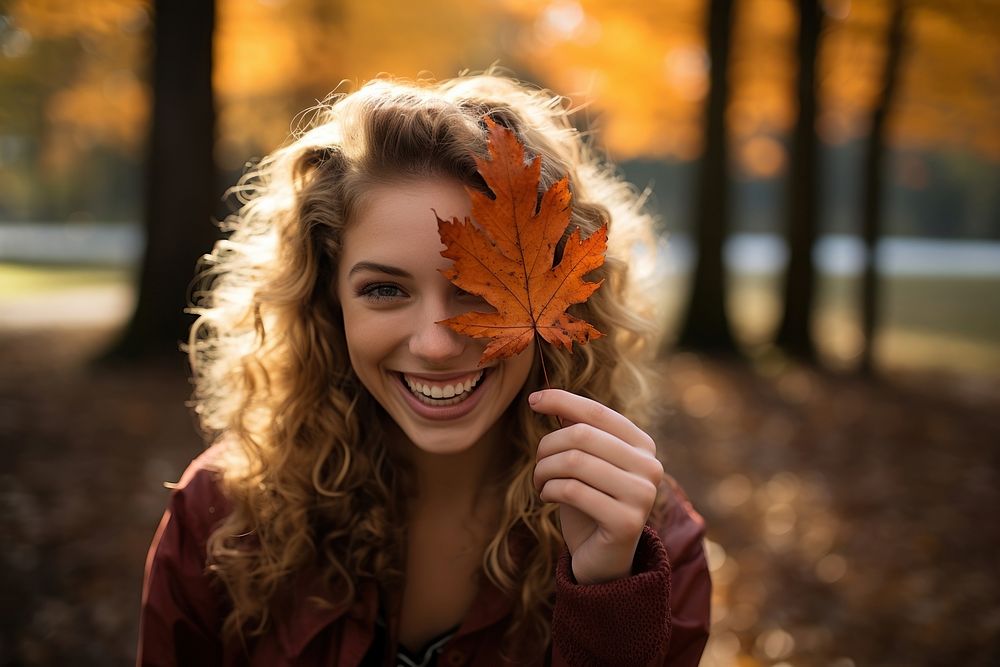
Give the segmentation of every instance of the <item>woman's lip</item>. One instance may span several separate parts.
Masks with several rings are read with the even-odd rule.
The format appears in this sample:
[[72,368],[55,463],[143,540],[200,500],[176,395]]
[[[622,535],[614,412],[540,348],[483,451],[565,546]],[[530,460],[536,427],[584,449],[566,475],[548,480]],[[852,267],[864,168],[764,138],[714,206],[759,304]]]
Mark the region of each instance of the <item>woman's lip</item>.
[[[470,396],[466,399],[456,404],[445,406],[430,406],[417,399],[405,384],[401,374],[395,374],[398,381],[395,383],[402,395],[403,399],[414,413],[429,420],[448,420],[460,418],[471,412],[482,398],[487,385],[490,384],[493,376],[490,372],[486,372]],[[493,368],[482,369],[488,371]]]

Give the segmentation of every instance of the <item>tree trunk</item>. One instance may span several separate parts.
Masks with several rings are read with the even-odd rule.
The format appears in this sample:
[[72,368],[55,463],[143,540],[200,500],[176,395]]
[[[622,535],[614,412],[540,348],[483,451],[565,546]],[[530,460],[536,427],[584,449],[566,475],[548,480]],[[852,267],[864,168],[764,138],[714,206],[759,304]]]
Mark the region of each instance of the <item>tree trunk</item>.
[[862,224],[862,234],[866,249],[866,261],[862,284],[862,318],[863,346],[859,368],[861,374],[870,375],[874,374],[874,348],[878,319],[879,286],[878,281],[877,243],[882,233],[883,208],[882,203],[883,167],[886,120],[891,110],[898,86],[899,71],[904,43],[905,0],[895,0],[887,37],[887,54],[883,77],[883,87],[873,111],[868,142],[865,155]]
[[218,195],[214,154],[215,115],[212,85],[212,45],[215,17],[214,0],[155,0],[154,7],[152,90],[152,109],[145,178],[144,217],[146,240],[135,310],[120,339],[104,357],[108,361],[161,358],[172,355],[179,358],[178,347],[187,334],[192,318],[184,313],[197,258],[209,251],[218,235],[211,219]]
[[729,179],[725,114],[729,96],[728,68],[731,39],[733,0],[712,0],[709,5],[707,26],[710,62],[710,86],[706,111],[704,150],[699,169],[697,191],[697,205],[694,230],[697,246],[696,262],[687,310],[677,343],[680,347],[725,355],[734,355],[738,352],[726,311],[727,293],[725,268],[723,262],[723,246],[728,230],[729,205],[728,201]]
[[799,67],[797,83],[798,114],[792,143],[787,212],[786,237],[789,257],[784,286],[784,310],[774,343],[789,355],[807,363],[814,363],[818,357],[811,329],[816,289],[816,279],[813,258],[813,250],[817,236],[819,207],[818,140],[815,127],[817,111],[816,70],[819,41],[823,20],[823,14],[818,0],[799,0],[799,34],[797,48]]

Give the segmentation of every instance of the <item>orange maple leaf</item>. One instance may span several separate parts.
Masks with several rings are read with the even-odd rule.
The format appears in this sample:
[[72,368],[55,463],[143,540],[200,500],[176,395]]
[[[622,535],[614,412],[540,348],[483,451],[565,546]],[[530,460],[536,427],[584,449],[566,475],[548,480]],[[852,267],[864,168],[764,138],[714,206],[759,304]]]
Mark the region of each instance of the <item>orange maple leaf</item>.
[[482,297],[497,310],[492,313],[471,312],[439,322],[464,335],[491,339],[478,364],[499,358],[509,358],[524,350],[536,335],[571,352],[573,340],[580,344],[604,335],[588,323],[564,312],[570,305],[583,302],[604,282],[585,282],[584,276],[603,264],[607,243],[607,224],[583,240],[577,227],[567,239],[560,262],[553,267],[556,248],[570,221],[570,191],[566,176],[546,190],[539,205],[537,196],[540,173],[540,155],[526,164],[524,149],[512,132],[487,118],[489,159],[476,159],[478,170],[496,198],[467,187],[472,203],[472,216],[478,227],[470,219],[446,221],[438,218],[439,233],[446,248],[441,254],[455,263],[441,273],[459,288]]

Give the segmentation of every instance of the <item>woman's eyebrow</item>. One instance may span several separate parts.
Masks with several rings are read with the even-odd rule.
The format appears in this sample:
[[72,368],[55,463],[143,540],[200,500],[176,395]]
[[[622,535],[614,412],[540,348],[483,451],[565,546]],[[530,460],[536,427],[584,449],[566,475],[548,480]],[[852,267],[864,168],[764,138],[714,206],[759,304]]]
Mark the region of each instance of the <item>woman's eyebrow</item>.
[[410,273],[400,268],[369,261],[362,261],[355,264],[350,270],[348,276],[349,277],[358,272],[365,271],[369,271],[391,275],[406,278],[413,278]]

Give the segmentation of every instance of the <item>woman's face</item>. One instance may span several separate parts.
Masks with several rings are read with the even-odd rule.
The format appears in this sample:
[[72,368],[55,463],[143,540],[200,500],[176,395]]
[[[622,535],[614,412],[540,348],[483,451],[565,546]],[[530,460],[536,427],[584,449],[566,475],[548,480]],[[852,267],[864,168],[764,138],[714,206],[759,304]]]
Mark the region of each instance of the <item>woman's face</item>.
[[445,177],[398,181],[378,186],[368,193],[359,213],[345,232],[336,288],[342,308],[347,344],[352,366],[363,384],[416,446],[430,453],[456,453],[471,447],[493,427],[527,380],[534,352],[534,344],[513,359],[489,362],[483,369],[477,365],[487,341],[462,336],[437,322],[470,310],[492,311],[483,299],[463,292],[439,273],[452,263],[439,254],[444,247],[438,233],[435,212],[443,219],[470,217],[471,203],[461,184]]

